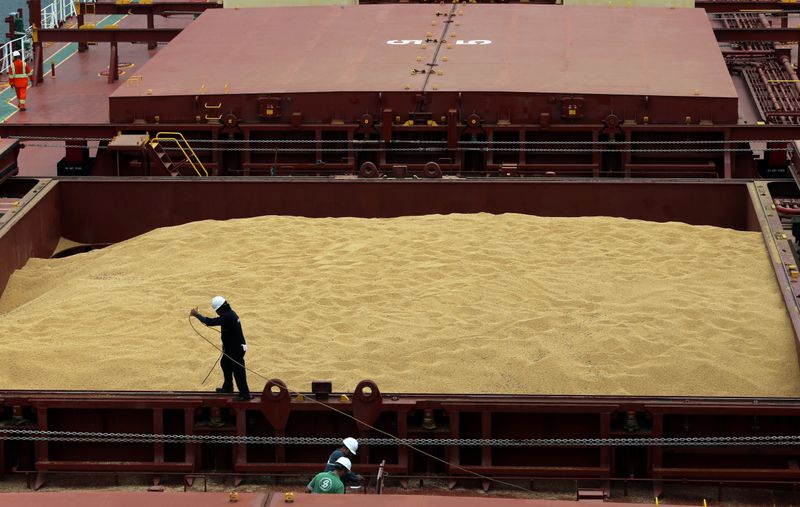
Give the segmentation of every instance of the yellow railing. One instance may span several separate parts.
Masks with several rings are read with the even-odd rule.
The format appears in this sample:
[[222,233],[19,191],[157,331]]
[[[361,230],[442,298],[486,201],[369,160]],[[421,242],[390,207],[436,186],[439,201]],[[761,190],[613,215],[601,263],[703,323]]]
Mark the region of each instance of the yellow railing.
[[175,142],[185,158],[194,170],[198,176],[209,176],[208,172],[182,133],[178,132],[159,132],[156,136],[152,138],[151,143],[157,143],[167,141]]

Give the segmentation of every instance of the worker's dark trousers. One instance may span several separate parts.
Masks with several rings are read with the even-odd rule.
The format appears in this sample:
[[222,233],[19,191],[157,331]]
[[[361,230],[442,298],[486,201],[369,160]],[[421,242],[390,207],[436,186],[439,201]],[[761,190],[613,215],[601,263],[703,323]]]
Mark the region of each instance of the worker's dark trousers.
[[220,365],[222,369],[224,377],[223,390],[233,392],[233,378],[235,377],[237,387],[241,395],[249,397],[250,393],[246,378],[246,372],[244,368],[244,354],[239,356],[230,354],[231,358],[227,355],[223,355],[220,361]]

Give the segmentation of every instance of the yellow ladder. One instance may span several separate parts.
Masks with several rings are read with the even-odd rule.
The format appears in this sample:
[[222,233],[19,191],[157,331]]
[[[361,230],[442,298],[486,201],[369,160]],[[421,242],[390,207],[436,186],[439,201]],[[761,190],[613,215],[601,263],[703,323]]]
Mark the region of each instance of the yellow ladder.
[[177,172],[180,165],[188,162],[198,176],[209,176],[208,172],[182,133],[178,132],[160,132],[150,140],[150,146],[157,154],[162,152],[165,153],[164,148],[159,146],[167,142],[174,142],[180,150],[184,157],[184,160],[168,167],[169,173]]

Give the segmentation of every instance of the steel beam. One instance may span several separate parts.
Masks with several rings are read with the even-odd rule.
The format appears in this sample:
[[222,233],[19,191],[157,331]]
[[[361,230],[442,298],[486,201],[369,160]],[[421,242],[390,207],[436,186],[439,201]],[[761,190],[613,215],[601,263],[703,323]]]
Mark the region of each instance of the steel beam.
[[222,3],[206,2],[196,2],[166,1],[168,2],[148,3],[96,2],[89,3],[79,2],[80,11],[84,13],[88,12],[100,15],[122,15],[141,14],[168,16],[178,14],[199,14],[209,9],[223,8]]
[[790,239],[784,231],[780,215],[776,210],[766,182],[758,181],[750,186],[751,199],[757,208],[757,215],[765,242],[781,293],[784,299],[792,325],[794,329],[798,362],[800,362],[800,303],[800,279],[797,264],[790,243]]
[[[667,417],[678,417],[691,427],[694,421],[702,421],[712,434],[728,427],[732,414],[758,416],[761,427],[773,431],[791,417],[796,418],[800,402],[790,399],[675,398],[548,396],[397,394],[384,397],[380,412],[397,419],[396,434],[407,439],[420,430],[409,425],[410,413],[428,408],[439,410],[456,420],[459,416],[451,411],[453,406],[463,407],[463,412],[481,414],[480,438],[528,438],[531,428],[526,425],[526,413],[536,412],[536,421],[562,421],[565,413],[592,415],[620,415],[629,410],[651,413],[655,422]],[[38,429],[45,430],[57,427],[79,432],[84,422],[140,411],[144,416],[135,417],[115,431],[150,434],[140,424],[153,416],[152,433],[161,434],[165,409],[185,412],[183,435],[194,433],[196,425],[204,427],[208,412],[236,406],[238,420],[245,412],[270,414],[270,400],[236,403],[213,393],[160,393],[86,392],[0,391],[4,404],[32,407]],[[543,449],[505,449],[503,458],[496,460],[489,447],[483,446],[484,457],[479,465],[461,463],[458,453],[447,454],[448,462],[455,465],[448,472],[451,477],[469,477],[461,467],[491,477],[610,478],[626,458],[610,453],[607,459],[598,465],[595,453],[602,452],[598,446],[586,448],[586,453],[574,454],[565,462],[563,452]],[[175,462],[159,459],[157,443],[135,444],[120,442],[111,460],[103,447],[59,442],[59,458],[51,459],[47,442],[37,442],[35,468],[41,483],[49,471],[185,473],[196,472],[197,463],[191,459]],[[725,466],[731,454],[742,453],[752,456],[762,456],[774,446],[687,448],[685,452],[702,454],[705,465],[690,469],[666,467],[657,459],[653,464],[654,477],[691,477],[697,479],[754,479],[797,480],[799,471],[788,468],[771,468],[772,476],[765,469]],[[234,473],[253,472],[311,473],[319,466],[315,450],[293,445],[292,455],[250,459],[245,456],[224,470]],[[318,428],[320,405],[294,400],[277,410],[291,414],[296,423],[305,428]],[[573,430],[585,437],[610,437],[609,419],[587,417],[576,420]],[[519,414],[521,424],[515,427],[504,426],[498,435],[492,423],[492,414]],[[406,461],[397,457],[385,467],[397,475],[413,473],[413,460]],[[354,395],[350,402],[341,402],[335,394],[327,404],[337,409],[357,413],[358,397]],[[358,471],[369,474],[375,470],[377,463],[359,455]],[[665,425],[639,436],[674,437],[676,433]],[[264,436],[240,423],[235,431],[238,436]],[[142,445],[157,450],[152,459],[140,458]],[[709,427],[708,407],[714,407],[719,420]],[[202,446],[189,442],[185,452],[202,452]],[[15,459],[33,451],[11,448]],[[616,436],[627,436],[616,417]],[[449,438],[463,438],[461,430],[449,433]],[[223,444],[226,453],[231,453],[237,444]],[[373,454],[386,454],[383,446],[375,446]],[[653,452],[674,452],[658,446]],[[649,404],[659,407],[658,411],[646,410]],[[125,461],[126,451],[134,458]],[[685,429],[682,425],[678,430],[683,437]],[[775,410],[766,416],[765,408]]]
[[714,28],[714,33],[718,42],[733,42],[748,41],[771,42],[800,42],[800,29],[796,28],[749,28],[745,29],[735,28]]
[[110,43],[110,61],[108,69],[108,83],[111,84],[119,79],[118,58],[118,43],[114,41]]
[[[111,137],[120,131],[127,132],[163,131],[173,130],[192,132],[219,132],[225,127],[221,124],[195,123],[149,123],[145,124],[115,123],[75,124],[70,125],[43,123],[1,123],[0,128],[0,137],[36,137]],[[694,133],[728,133],[730,142],[753,140],[763,141],[800,139],[800,125],[654,125],[644,125],[626,126],[621,130],[630,132],[673,133],[677,132]],[[545,130],[537,127],[529,129],[533,131],[569,132],[592,131],[597,125],[553,125]],[[279,124],[240,124],[241,130],[250,132],[291,130],[290,126]],[[337,131],[346,129],[348,125],[310,124],[302,126],[307,130]],[[485,126],[494,131],[501,131],[519,129],[518,125],[511,126]],[[442,127],[417,127],[414,131],[435,131]]]
[[[772,10],[790,11],[799,10],[798,5],[794,3],[782,2],[778,0],[695,0],[695,7],[704,9],[710,13],[720,13],[749,11]],[[440,3],[421,0],[360,0],[360,4],[387,4],[410,3]],[[561,4],[555,0],[503,0],[502,3],[515,4],[552,5]],[[497,0],[472,0],[476,3],[497,3]]]
[[[82,13],[88,11],[93,13],[106,15],[111,14],[125,15],[138,14],[152,14],[166,16],[177,14],[199,14],[210,9],[223,8],[222,3],[204,2],[165,1],[151,4],[118,2],[98,2],[94,3],[78,2]],[[738,0],[734,1],[726,0],[698,0],[694,3],[696,8],[701,8],[710,13],[720,13],[758,11],[800,11],[800,6],[794,3],[790,3],[777,0]],[[521,3],[535,5],[552,5],[557,4],[556,0],[545,0],[529,1],[506,2],[507,3]],[[362,0],[361,4],[382,3],[409,3],[407,2],[381,2]]]
[[222,129],[223,125],[195,124],[156,124],[152,123],[139,125],[127,124],[91,124],[73,125],[51,124],[16,124],[2,123],[0,127],[0,137],[34,137],[38,136],[45,137],[74,137],[97,138],[110,138],[122,131],[138,132],[157,131],[171,131],[192,132],[196,131],[213,132]]
[[163,28],[153,29],[134,28],[130,29],[42,29],[37,31],[40,42],[71,42],[84,43],[95,42],[100,43],[123,42],[127,43],[142,42],[169,42],[182,31],[177,28]]
[[799,4],[785,2],[778,0],[768,0],[764,1],[754,0],[737,0],[733,1],[727,0],[695,0],[695,7],[704,9],[709,13],[723,13],[736,12],[759,11],[795,11],[800,10]]

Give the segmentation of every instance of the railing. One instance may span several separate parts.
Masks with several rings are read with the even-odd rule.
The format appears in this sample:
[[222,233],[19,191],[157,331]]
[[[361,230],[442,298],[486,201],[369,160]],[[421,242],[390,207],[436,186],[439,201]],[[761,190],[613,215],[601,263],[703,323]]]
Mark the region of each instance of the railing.
[[41,12],[42,25],[41,28],[46,29],[56,28],[68,18],[76,15],[75,3],[71,0],[54,0],[51,4],[43,8]]
[[[28,61],[33,58],[32,43],[32,30],[29,26],[24,34],[18,33],[19,37],[5,43],[0,48],[0,74],[7,74],[13,60],[12,54],[15,50],[20,51],[23,61]],[[69,18],[77,15],[75,4],[72,0],[55,0],[41,10],[42,28],[47,29],[57,28],[65,21]]]
[[3,44],[0,48],[0,73],[7,74],[13,60],[12,54],[15,50],[20,51],[23,61],[27,61],[34,55],[31,49],[32,39],[30,33],[26,33],[26,34]]
[[177,164],[176,168],[187,161],[198,176],[209,176],[209,173],[183,134],[179,132],[160,132],[151,140],[151,145],[154,149],[158,143],[162,143],[166,141],[174,142],[182,153],[185,159]]

